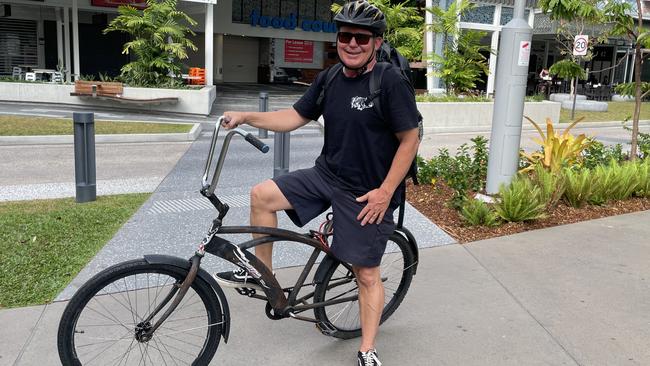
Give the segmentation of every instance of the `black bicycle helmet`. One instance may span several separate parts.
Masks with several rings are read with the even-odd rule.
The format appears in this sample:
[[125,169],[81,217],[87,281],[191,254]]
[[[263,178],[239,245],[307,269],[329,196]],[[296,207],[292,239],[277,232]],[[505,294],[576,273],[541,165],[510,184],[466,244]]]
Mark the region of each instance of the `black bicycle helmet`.
[[387,26],[384,14],[375,6],[364,0],[349,1],[344,5],[339,13],[335,15],[334,20],[338,27],[345,25],[355,26],[367,29],[371,31],[376,35],[381,36],[385,31]]

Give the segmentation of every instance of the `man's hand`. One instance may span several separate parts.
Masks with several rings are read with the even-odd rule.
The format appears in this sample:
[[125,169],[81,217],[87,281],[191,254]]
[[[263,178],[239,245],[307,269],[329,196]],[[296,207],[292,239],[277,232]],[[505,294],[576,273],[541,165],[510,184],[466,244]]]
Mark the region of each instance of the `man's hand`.
[[375,189],[360,197],[356,198],[357,202],[367,202],[367,204],[361,211],[357,217],[357,220],[361,220],[361,224],[363,227],[367,223],[373,224],[374,223],[378,224],[382,222],[384,216],[390,202],[391,196],[386,190],[380,187],[380,188]]
[[221,126],[229,130],[237,127],[242,124],[246,122],[245,117],[243,112],[227,111],[223,114],[224,118],[222,121]]

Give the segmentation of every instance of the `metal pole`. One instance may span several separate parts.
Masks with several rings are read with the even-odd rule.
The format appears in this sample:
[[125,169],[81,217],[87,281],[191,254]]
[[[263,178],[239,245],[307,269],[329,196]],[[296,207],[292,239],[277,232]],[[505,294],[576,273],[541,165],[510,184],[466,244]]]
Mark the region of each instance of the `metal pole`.
[[289,163],[290,141],[290,132],[284,132],[280,133],[276,132],[274,135],[274,171],[273,176],[274,178],[289,172]]
[[532,37],[532,29],[524,16],[525,0],[515,0],[514,18],[502,28],[501,39],[498,54],[495,93],[495,97],[490,144],[486,190],[488,194],[497,193],[501,184],[508,184],[517,173],[519,158],[519,152],[525,95]]
[[[262,112],[267,112],[268,110],[268,93],[266,92],[260,92],[259,97],[259,111]],[[268,138],[268,131],[262,128],[258,129],[258,136],[261,140],[262,139]]]
[[575,113],[575,109],[577,96],[577,91],[578,79],[576,76],[573,88],[573,98],[571,116],[571,120],[574,120]]
[[80,203],[92,201],[96,200],[96,175],[95,150],[94,114],[89,112],[73,112],[74,138],[75,172],[76,188],[76,202]]
[[[433,23],[433,14],[427,10],[425,13],[425,23],[427,27],[425,30],[426,48],[427,55],[433,55],[435,51],[435,47],[434,43],[436,35],[434,35],[430,28]],[[429,94],[433,94],[435,86],[436,87],[438,86],[434,84],[434,76],[433,74],[434,70],[432,60],[428,59],[427,62],[427,90]],[[433,0],[426,0],[425,5],[426,9],[431,9],[433,6]]]

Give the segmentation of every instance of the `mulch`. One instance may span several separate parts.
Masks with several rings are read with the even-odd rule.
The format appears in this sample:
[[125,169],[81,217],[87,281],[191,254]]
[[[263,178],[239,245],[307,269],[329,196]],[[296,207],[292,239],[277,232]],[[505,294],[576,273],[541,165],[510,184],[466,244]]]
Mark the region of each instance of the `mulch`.
[[407,199],[410,204],[460,243],[464,243],[538,229],[628,213],[646,210],[650,210],[650,198],[633,198],[623,201],[613,201],[603,206],[597,206],[587,205],[582,208],[573,208],[561,202],[555,207],[550,209],[546,218],[541,219],[530,222],[508,223],[493,228],[476,226],[467,226],[458,211],[448,206],[454,191],[441,182],[436,182],[435,186],[427,184],[413,185],[409,182],[407,189]]

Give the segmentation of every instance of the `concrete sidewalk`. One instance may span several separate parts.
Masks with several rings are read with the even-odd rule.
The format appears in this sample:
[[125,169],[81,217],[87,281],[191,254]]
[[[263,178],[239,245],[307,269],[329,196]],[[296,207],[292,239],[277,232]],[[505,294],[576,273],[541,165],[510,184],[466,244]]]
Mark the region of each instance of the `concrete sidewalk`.
[[[461,245],[456,244],[421,250],[419,271],[404,302],[393,317],[382,326],[377,345],[385,365],[650,365],[650,224],[650,211],[646,211],[524,233]],[[231,340],[227,344],[221,343],[212,365],[263,365],[353,365],[358,340],[343,341],[322,336],[311,324],[289,320],[271,321],[263,314],[263,303],[227,292],[232,314]],[[45,306],[0,310],[0,365],[57,365],[56,328],[66,302],[56,302]],[[296,269],[278,270],[280,280],[292,277]]]

